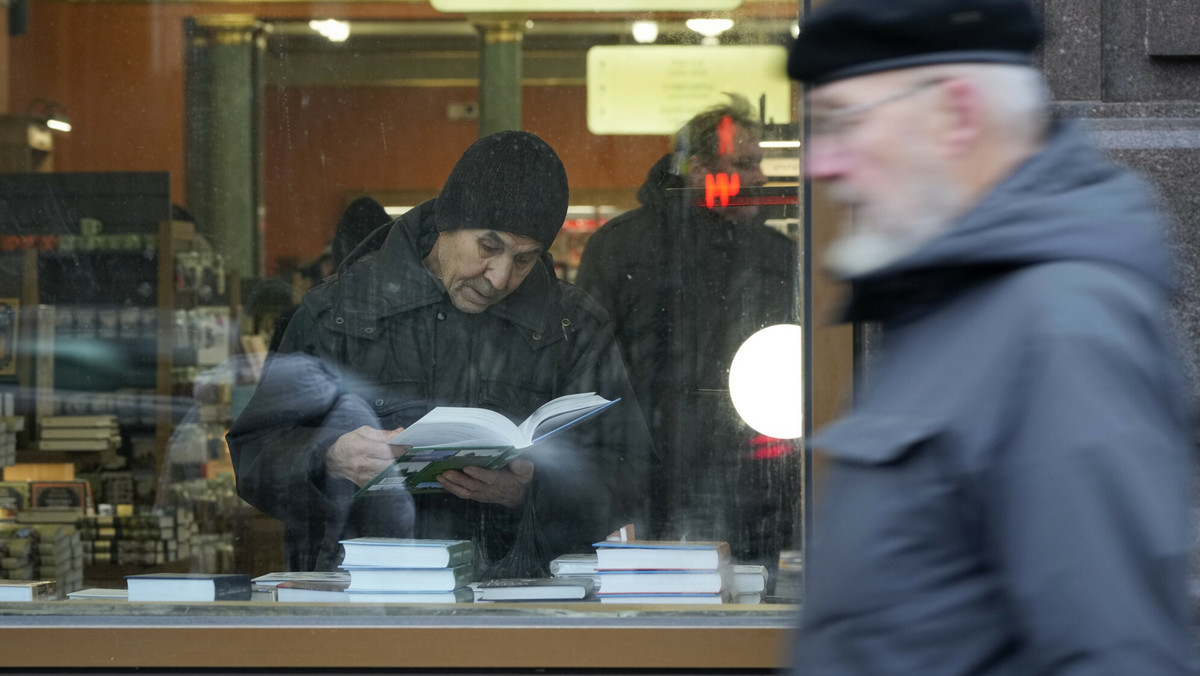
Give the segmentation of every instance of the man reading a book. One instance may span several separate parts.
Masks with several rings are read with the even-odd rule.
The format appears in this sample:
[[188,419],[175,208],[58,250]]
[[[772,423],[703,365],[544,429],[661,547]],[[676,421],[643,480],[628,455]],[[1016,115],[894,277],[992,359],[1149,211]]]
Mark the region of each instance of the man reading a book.
[[[565,552],[586,550],[615,526],[642,517],[651,446],[604,311],[579,290],[558,280],[548,251],[565,219],[568,195],[566,173],[554,150],[534,134],[512,131],[481,138],[457,162],[437,199],[428,201],[373,234],[352,253],[339,272],[306,293],[256,393],[228,435],[241,497],[287,524],[287,560],[292,569],[328,569],[340,562],[338,539],[372,535],[475,540],[483,577],[540,576],[549,560]],[[432,493],[351,497],[404,450],[387,440],[436,406],[486,407],[519,422],[548,400],[575,392],[595,392],[609,399],[624,398],[603,419],[575,427],[497,471],[474,467],[437,476],[442,490]]]

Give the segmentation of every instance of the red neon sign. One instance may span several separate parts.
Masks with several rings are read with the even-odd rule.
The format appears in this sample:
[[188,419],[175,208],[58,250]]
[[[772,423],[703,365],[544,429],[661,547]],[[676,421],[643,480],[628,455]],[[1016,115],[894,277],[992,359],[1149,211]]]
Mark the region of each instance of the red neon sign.
[[738,174],[731,174],[720,173],[715,175],[711,174],[706,175],[705,196],[705,205],[711,209],[719,202],[721,207],[729,206],[730,198],[738,194],[740,190],[740,178]]

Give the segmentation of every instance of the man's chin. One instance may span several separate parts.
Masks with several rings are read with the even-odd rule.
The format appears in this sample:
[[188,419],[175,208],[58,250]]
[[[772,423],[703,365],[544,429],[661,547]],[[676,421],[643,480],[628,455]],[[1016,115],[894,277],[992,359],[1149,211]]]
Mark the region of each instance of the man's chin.
[[859,233],[846,236],[835,241],[827,250],[824,256],[825,268],[833,275],[841,279],[851,279],[879,270],[904,257],[920,246],[919,242],[874,234]]
[[450,299],[455,308],[465,313],[472,314],[476,314],[484,312],[492,304],[486,304],[466,299],[460,294],[452,294]]

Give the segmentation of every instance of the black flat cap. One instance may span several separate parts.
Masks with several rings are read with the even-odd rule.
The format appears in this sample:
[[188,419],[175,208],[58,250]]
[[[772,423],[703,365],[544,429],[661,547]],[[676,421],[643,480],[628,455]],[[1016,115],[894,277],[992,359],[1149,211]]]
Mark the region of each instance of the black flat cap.
[[815,85],[887,70],[935,64],[965,62],[1031,64],[1031,54],[1041,40],[1042,31],[1027,0],[833,0],[810,13],[789,54],[788,73],[792,78]]

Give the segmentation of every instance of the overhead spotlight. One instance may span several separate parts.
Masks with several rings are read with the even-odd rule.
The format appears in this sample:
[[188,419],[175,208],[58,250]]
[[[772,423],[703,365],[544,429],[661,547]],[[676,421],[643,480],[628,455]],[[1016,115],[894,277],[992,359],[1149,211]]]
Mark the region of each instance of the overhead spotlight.
[[701,43],[707,45],[714,45],[719,44],[718,36],[733,27],[734,23],[731,19],[689,19],[684,23],[689,29],[701,34],[703,36]]
[[309,27],[332,42],[343,42],[347,40],[351,31],[349,22],[332,19],[327,19],[325,20],[309,20]]
[[798,20],[791,22],[790,29],[790,33],[793,39],[798,38],[800,31],[800,25]]
[[31,102],[26,111],[29,115],[49,129],[65,133],[72,131],[72,125],[64,107],[60,102],[42,98],[36,98]]
[[659,33],[657,22],[653,21],[634,21],[631,28],[633,37],[635,41],[641,44],[649,44],[655,42]]

